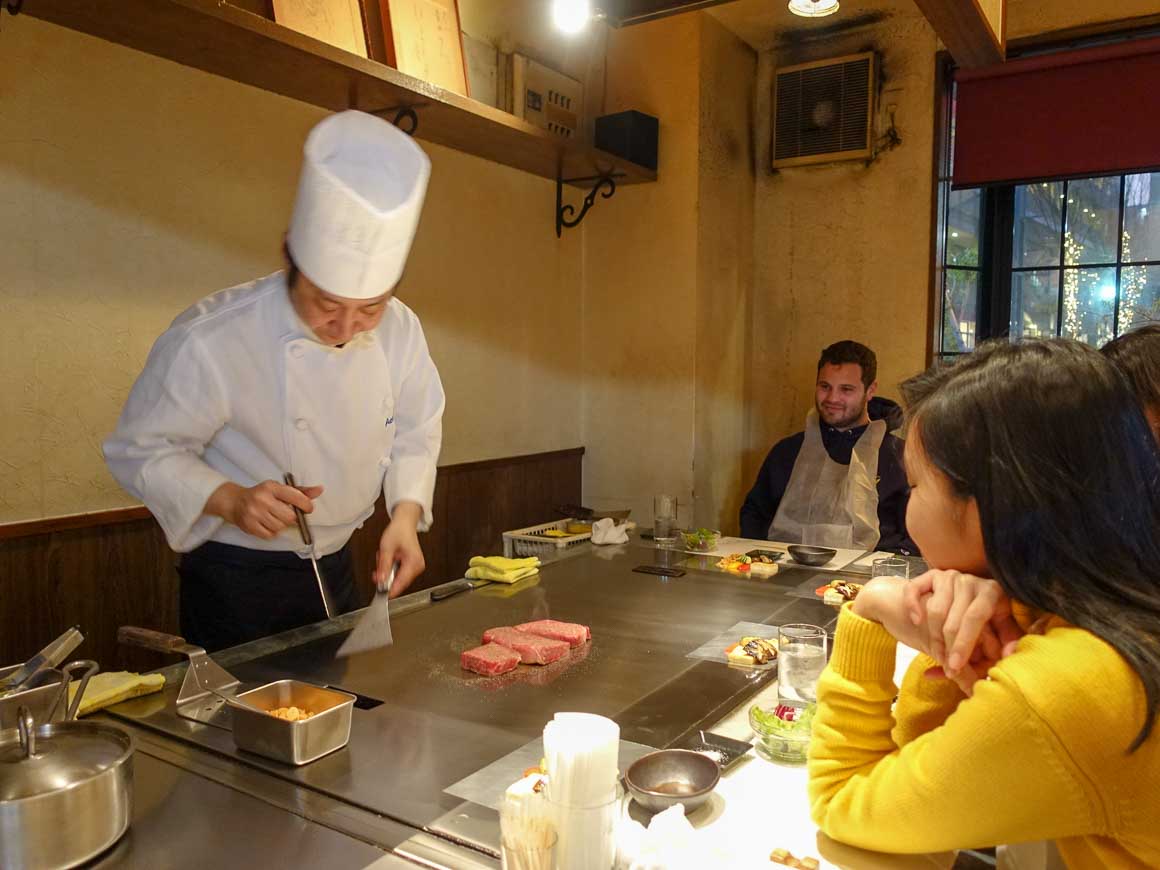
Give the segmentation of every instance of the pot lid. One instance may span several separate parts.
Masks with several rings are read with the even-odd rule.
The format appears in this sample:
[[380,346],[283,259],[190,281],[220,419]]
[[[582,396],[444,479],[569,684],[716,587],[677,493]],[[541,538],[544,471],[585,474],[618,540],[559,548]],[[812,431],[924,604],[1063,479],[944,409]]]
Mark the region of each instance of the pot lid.
[[118,729],[97,723],[69,722],[36,727],[34,755],[28,756],[17,728],[0,732],[0,802],[20,800],[67,789],[92,779],[122,763],[133,750],[129,736]]

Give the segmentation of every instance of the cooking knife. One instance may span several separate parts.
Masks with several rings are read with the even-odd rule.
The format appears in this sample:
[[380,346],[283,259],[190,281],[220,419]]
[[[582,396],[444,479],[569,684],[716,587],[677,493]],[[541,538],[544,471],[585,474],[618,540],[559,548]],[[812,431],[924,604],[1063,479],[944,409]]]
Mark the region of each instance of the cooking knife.
[[0,682],[0,694],[17,690],[44,670],[56,667],[76,649],[85,638],[75,625],[68,629],[38,653],[26,662],[23,666]]
[[[298,506],[293,506],[300,534],[304,544],[309,548],[309,556],[322,600],[326,616],[330,620],[335,614],[333,605],[328,587],[321,573],[315,554],[312,534],[304,512]],[[283,477],[286,485],[297,488],[294,478],[290,472],[286,472]]]

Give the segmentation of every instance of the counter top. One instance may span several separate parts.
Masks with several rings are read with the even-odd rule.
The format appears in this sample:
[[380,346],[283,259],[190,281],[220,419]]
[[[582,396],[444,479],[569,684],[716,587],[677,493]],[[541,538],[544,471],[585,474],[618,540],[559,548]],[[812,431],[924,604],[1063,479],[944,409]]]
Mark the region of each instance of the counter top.
[[[811,578],[814,569],[786,568],[768,581],[719,572],[705,559],[679,557],[688,573],[677,579],[632,571],[638,564],[671,564],[675,554],[632,542],[612,548],[586,547],[544,567],[536,580],[514,589],[496,584],[432,603],[427,590],[391,602],[394,646],[343,660],[333,657],[357,613],[215,654],[245,685],[290,677],[341,688],[359,695],[348,747],[298,769],[237,751],[229,732],[176,717],[173,704],[185,666],[170,667],[166,692],[124,703],[110,712],[138,736],[146,782],[141,821],[134,822],[130,847],[156,827],[177,827],[199,805],[219,804],[227,818],[214,823],[218,811],[181,835],[193,843],[208,830],[285,829],[298,839],[335,849],[331,866],[376,866],[391,852],[431,866],[494,867],[498,865],[498,819],[496,811],[461,801],[443,790],[536,737],[556,711],[580,710],[609,716],[619,722],[623,739],[661,748],[678,744],[701,728],[728,728],[729,715],[746,710],[754,695],[775,686],[775,671],[753,671],[686,657],[689,652],[739,622],[835,624],[836,612],[819,601],[784,594]],[[459,652],[477,645],[484,629],[547,617],[590,625],[593,640],[559,663],[485,679],[459,668]],[[730,805],[745,806],[743,791],[773,787],[794,794],[794,814],[782,816],[795,840],[815,838],[805,803],[804,772],[753,758],[723,780],[722,795],[735,794]],[[793,848],[788,842],[760,843],[766,855],[773,846]],[[293,816],[277,821],[270,813]]]

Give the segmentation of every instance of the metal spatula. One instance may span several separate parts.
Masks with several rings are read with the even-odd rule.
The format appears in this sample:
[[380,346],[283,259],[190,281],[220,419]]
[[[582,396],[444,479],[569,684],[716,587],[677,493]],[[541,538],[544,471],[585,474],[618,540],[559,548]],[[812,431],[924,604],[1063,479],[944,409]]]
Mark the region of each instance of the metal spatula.
[[353,630],[336,653],[336,657],[346,657],[393,644],[393,639],[389,617],[389,593],[394,581],[398,565],[392,565],[386,584],[377,588],[374,598],[361,617]]

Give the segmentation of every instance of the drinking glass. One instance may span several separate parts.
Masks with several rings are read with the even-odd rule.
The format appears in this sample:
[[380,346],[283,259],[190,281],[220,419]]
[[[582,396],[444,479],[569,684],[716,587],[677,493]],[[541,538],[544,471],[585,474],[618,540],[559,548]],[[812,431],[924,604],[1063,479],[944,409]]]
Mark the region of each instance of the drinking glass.
[[610,798],[605,802],[589,806],[583,806],[555,801],[550,794],[550,786],[546,798],[556,825],[558,840],[556,847],[557,865],[561,868],[612,868],[616,855],[615,829],[621,806],[622,792],[618,785]]
[[677,538],[676,524],[677,516],[677,503],[674,497],[667,495],[655,495],[654,500],[654,541],[659,545],[673,543]]
[[778,668],[778,695],[780,701],[803,706],[817,701],[817,682],[826,663],[826,653],[827,635],[821,627],[805,624],[790,624],[779,627]]
[[555,870],[556,864],[555,858],[557,835],[553,830],[545,834],[540,843],[530,844],[526,842],[511,843],[505,838],[501,839],[501,870]]
[[898,577],[909,580],[909,563],[906,559],[899,557],[878,558],[872,562],[871,577]]

